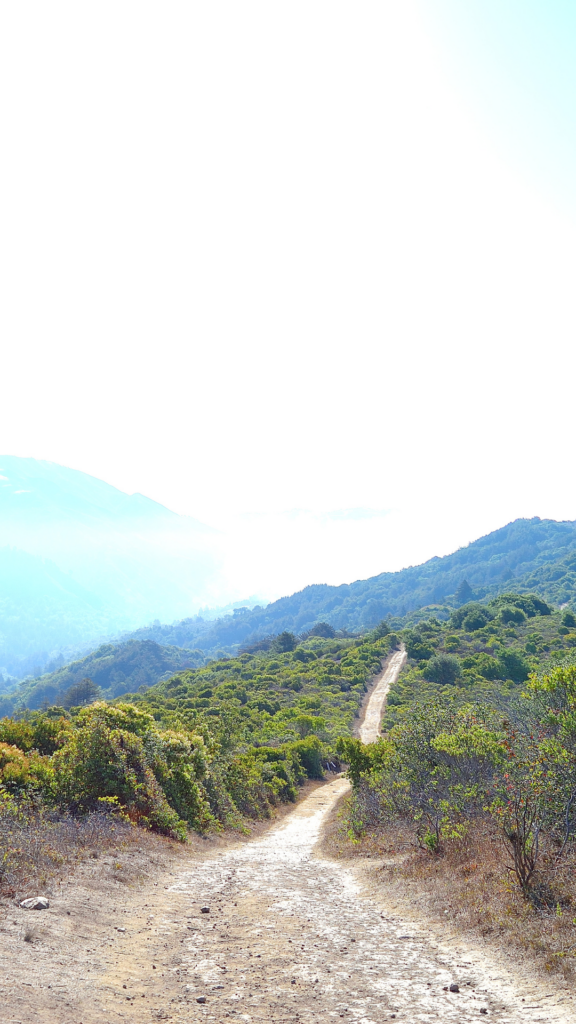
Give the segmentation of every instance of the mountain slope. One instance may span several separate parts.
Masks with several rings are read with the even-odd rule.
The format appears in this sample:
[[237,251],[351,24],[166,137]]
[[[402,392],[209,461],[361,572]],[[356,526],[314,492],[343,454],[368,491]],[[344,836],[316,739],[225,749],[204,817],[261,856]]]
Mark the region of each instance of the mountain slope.
[[[400,617],[426,605],[448,602],[465,578],[478,596],[496,594],[501,587],[530,589],[557,603],[569,603],[574,593],[575,571],[570,559],[576,552],[576,525],[570,522],[518,520],[443,558],[434,558],[421,565],[339,586],[315,584],[266,606],[240,610],[213,622],[184,617],[200,605],[228,603],[226,557],[221,535],[191,518],[178,515],[139,494],[128,495],[88,475],[50,463],[5,456],[0,458],[0,676],[21,678],[45,671],[55,657],[74,658],[108,638],[151,640],[163,646],[199,648],[213,656],[285,629],[299,634],[323,619],[337,629],[357,630],[369,627],[385,617]],[[171,626],[137,627],[150,620],[176,623]]]
[[575,607],[576,589],[576,552],[571,552],[568,556],[553,562],[539,565],[512,581],[512,589],[519,591],[520,587],[523,592],[531,591],[537,593],[546,600],[558,605],[571,604]]
[[[8,522],[26,523],[36,528],[43,528],[49,522],[95,525],[107,521],[113,525],[123,520],[148,519],[171,521],[179,519],[177,515],[158,503],[140,494],[129,495],[88,474],[53,463],[27,458],[0,455],[0,522],[4,528]],[[206,529],[199,523],[194,524],[201,529]]]
[[0,716],[11,714],[16,708],[27,707],[33,710],[41,708],[45,704],[57,704],[65,702],[66,690],[88,677],[100,689],[102,698],[112,699],[128,692],[151,686],[179,671],[197,667],[205,662],[201,652],[159,645],[149,640],[140,641],[132,640],[120,644],[104,644],[85,657],[62,666],[38,679],[23,682],[14,692],[0,700]]
[[236,645],[252,642],[268,634],[288,630],[299,633],[311,628],[317,621],[327,621],[336,629],[356,630],[369,627],[385,617],[401,617],[419,608],[447,602],[466,579],[479,597],[492,596],[504,590],[532,591],[559,603],[568,603],[576,599],[576,572],[571,567],[576,558],[576,523],[536,519],[519,519],[498,530],[443,558],[433,558],[421,565],[340,586],[312,585],[295,594],[280,599],[263,608],[244,609],[208,624],[198,618],[185,620],[172,626],[156,626],[138,630],[131,636],[199,648],[205,651],[233,650]]
[[87,474],[39,460],[0,456],[0,672],[18,677],[41,670],[53,656],[63,651],[66,655],[153,618],[177,619],[214,595],[214,603],[219,605],[219,578],[215,531],[188,517],[180,516],[140,494],[129,495]]
[[[338,587],[314,585],[262,608],[239,608],[230,615],[208,622],[197,616],[162,626],[159,622],[122,637],[120,642],[102,646],[91,655],[62,668],[51,664],[52,673],[24,683],[10,701],[5,701],[5,713],[20,703],[37,709],[45,700],[53,703],[66,688],[88,676],[111,697],[155,683],[180,668],[202,664],[205,658],[235,653],[242,644],[248,646],[264,636],[289,631],[302,634],[319,621],[328,621],[335,629],[363,631],[385,617],[394,620],[423,607],[444,619],[457,601],[454,594],[466,579],[477,599],[508,591],[536,593],[557,605],[576,601],[576,524],[536,520],[518,520],[444,558],[435,558],[419,566]],[[54,566],[30,559],[30,579],[37,589],[35,608],[53,599],[54,588],[60,587],[61,608],[64,597],[74,605],[77,616],[82,607],[88,617],[98,612],[93,595],[76,589]]]

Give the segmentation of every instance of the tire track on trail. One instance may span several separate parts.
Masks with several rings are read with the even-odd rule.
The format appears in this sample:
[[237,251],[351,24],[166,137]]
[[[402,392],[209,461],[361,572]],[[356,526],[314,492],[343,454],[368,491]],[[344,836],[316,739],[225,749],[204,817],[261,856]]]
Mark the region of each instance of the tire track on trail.
[[[115,909],[122,910],[121,928],[111,899],[91,908],[95,920],[89,946],[97,954],[77,966],[73,983],[70,974],[61,994],[30,991],[4,1019],[30,1024],[39,1020],[53,1024],[152,1024],[156,1021],[271,1024],[311,1024],[342,1019],[358,1024],[395,1020],[415,1024],[461,1024],[488,1019],[508,1024],[575,1021],[567,996],[556,981],[554,990],[545,990],[538,981],[514,976],[495,959],[467,946],[458,936],[435,937],[430,931],[389,910],[385,893],[375,888],[369,894],[352,866],[320,857],[314,852],[328,814],[351,787],[340,777],[314,790],[263,837],[208,854],[202,861],[176,859],[154,882],[128,891],[115,890]],[[404,652],[396,652],[387,662],[370,693],[361,727],[363,738],[376,740],[387,691],[404,664]],[[60,983],[69,969],[65,942],[45,966]],[[15,974],[3,977],[6,985],[14,985]],[[88,899],[84,921],[91,912]],[[111,940],[111,920],[116,927]]]

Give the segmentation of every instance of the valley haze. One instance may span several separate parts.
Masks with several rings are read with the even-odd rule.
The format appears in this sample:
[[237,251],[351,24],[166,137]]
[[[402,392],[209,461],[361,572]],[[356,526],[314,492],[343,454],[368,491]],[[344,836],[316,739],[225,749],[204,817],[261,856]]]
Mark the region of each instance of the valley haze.
[[[276,519],[267,538],[260,522],[265,517],[247,516],[245,533],[233,536],[187,516],[179,515],[140,494],[129,495],[89,475],[45,461],[7,456],[0,457],[0,574],[1,627],[0,668],[6,681],[42,674],[95,647],[101,641],[121,635],[212,655],[219,651],[235,652],[238,645],[284,629],[300,632],[324,619],[340,630],[366,629],[385,616],[404,616],[416,608],[448,600],[465,577],[482,594],[489,594],[509,580],[521,588],[528,575],[530,586],[551,600],[569,602],[573,599],[571,571],[563,564],[555,588],[544,578],[545,568],[566,558],[576,542],[575,523],[521,519],[448,556],[432,559],[418,566],[337,585],[312,583],[288,597],[268,602],[279,594],[244,584],[243,562],[260,560],[258,533],[264,549],[272,538],[278,552],[297,542],[309,528],[327,532],[335,559],[342,529],[372,548],[372,561],[383,561],[376,539],[390,523],[390,515],[367,509],[343,510],[324,516],[296,510]],[[283,563],[269,552],[273,572]]]

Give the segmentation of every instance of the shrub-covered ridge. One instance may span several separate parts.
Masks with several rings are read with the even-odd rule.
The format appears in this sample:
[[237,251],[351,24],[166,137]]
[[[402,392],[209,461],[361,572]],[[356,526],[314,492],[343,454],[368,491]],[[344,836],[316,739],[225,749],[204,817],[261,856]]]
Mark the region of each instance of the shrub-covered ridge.
[[483,822],[499,835],[509,854],[509,867],[524,897],[539,912],[553,912],[558,907],[576,907],[576,889],[573,884],[576,850],[576,619],[571,611],[554,612],[537,598],[508,594],[482,606],[471,603],[455,612],[448,624],[430,620],[402,633],[410,656],[407,668],[393,688],[382,739],[371,747],[344,736],[337,745],[340,753],[349,764],[353,793],[348,819],[349,834],[358,836],[392,822],[409,823],[416,845],[433,856],[443,856],[451,843],[464,843],[471,831]]
[[136,824],[182,840],[189,828],[204,833],[227,826],[241,827],[245,817],[267,817],[278,802],[295,800],[298,786],[307,778],[321,778],[325,763],[337,760],[334,743],[341,732],[349,734],[369,680],[395,641],[383,628],[363,640],[314,637],[299,645],[289,633],[280,637],[272,651],[257,652],[186,671],[145,691],[112,702],[98,701],[84,707],[27,712],[18,720],[6,718],[0,721],[0,803],[5,814],[19,814],[24,806],[42,806],[58,813],[80,815],[108,811]]

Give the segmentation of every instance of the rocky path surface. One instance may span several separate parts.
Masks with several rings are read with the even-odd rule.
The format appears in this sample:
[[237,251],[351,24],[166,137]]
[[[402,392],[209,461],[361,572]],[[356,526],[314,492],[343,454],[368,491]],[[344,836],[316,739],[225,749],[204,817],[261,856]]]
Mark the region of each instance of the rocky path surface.
[[[78,1024],[168,1021],[178,1023],[235,1021],[304,1024],[343,1019],[358,1024],[374,1024],[393,1019],[406,1022],[469,1022],[490,1019],[502,1022],[576,1022],[568,992],[511,975],[495,960],[464,947],[457,936],[438,936],[389,912],[383,892],[367,890],[353,867],[319,857],[314,852],[327,814],[348,790],[348,781],[338,778],[315,790],[263,838],[216,853],[199,862],[182,862],[159,875],[157,883],[121,893],[122,885],[95,901],[82,877],[45,914],[47,924],[52,916],[51,935],[35,949],[21,946],[18,961],[6,946],[0,960],[5,1006],[0,1022]],[[390,662],[369,699],[380,701],[384,676],[402,667],[400,657]]]

